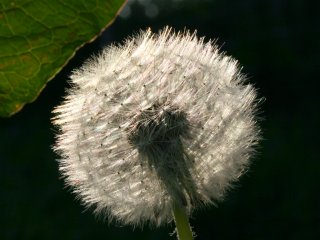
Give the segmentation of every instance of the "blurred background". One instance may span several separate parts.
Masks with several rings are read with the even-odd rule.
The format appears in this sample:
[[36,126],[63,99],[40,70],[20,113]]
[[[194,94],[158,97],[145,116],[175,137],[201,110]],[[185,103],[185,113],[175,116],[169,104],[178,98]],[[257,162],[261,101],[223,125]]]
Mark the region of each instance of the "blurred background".
[[143,230],[117,224],[107,224],[85,209],[65,187],[58,171],[57,157],[51,149],[54,139],[55,130],[50,121],[52,109],[61,101],[67,87],[67,80],[71,70],[81,65],[85,59],[111,43],[121,43],[127,37],[149,27],[155,32],[167,25],[173,26],[177,30],[189,29],[198,31],[198,36],[206,36],[205,40],[216,39],[222,50],[238,59],[249,79],[258,89],[260,97],[267,98],[261,107],[262,126],[264,139],[249,171],[218,207],[211,207],[195,212],[191,219],[191,223],[197,235],[197,240],[225,239],[320,239],[320,194],[319,123],[319,96],[320,66],[320,3],[315,1],[295,0],[270,0],[266,1],[248,0],[131,0],[111,26],[95,41],[83,47],[62,71],[47,86],[35,102],[26,106],[22,111],[8,119],[0,119],[0,239],[108,239],[112,240],[133,239],[176,239],[175,235],[170,236],[175,226],[170,225],[157,229],[144,228]]

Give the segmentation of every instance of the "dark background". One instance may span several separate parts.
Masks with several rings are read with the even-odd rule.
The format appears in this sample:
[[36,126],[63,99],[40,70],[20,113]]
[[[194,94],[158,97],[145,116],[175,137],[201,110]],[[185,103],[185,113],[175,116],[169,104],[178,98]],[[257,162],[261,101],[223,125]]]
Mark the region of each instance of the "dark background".
[[238,59],[249,79],[259,90],[260,97],[264,96],[266,100],[261,107],[263,120],[261,124],[264,134],[259,150],[247,175],[243,177],[237,187],[229,193],[224,202],[197,212],[192,216],[191,223],[197,235],[197,240],[227,239],[320,239],[320,189],[319,178],[320,174],[319,149],[319,110],[318,106],[320,37],[320,3],[301,0],[260,0],[199,0],[132,1],[110,28],[105,31],[100,38],[82,48],[58,76],[50,82],[35,102],[26,106],[21,112],[8,119],[0,119],[0,239],[177,239],[169,234],[173,232],[174,226],[170,225],[157,229],[138,229],[113,223],[109,224],[97,219],[91,212],[84,209],[65,188],[58,171],[57,157],[51,149],[54,139],[54,129],[50,121],[52,109],[61,101],[65,89],[68,85],[66,81],[72,69],[81,65],[85,59],[111,42],[121,42],[128,36],[149,26],[154,32],[166,25],[172,26],[179,31],[185,27],[192,30],[197,29],[198,35],[217,40],[224,51]]

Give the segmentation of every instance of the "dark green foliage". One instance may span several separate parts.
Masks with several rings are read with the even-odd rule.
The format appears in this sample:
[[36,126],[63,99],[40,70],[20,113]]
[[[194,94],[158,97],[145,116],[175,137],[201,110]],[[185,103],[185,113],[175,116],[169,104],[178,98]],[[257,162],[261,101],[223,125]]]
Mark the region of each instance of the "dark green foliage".
[[104,29],[113,19],[125,0],[104,0],[90,1],[68,0],[59,1],[45,0],[37,0],[33,1],[25,0],[16,1],[6,0],[2,0],[0,4],[0,117],[9,116],[18,111],[27,103],[34,101],[45,86],[47,82],[55,76],[75,53],[75,51],[85,43],[94,39],[100,31]]

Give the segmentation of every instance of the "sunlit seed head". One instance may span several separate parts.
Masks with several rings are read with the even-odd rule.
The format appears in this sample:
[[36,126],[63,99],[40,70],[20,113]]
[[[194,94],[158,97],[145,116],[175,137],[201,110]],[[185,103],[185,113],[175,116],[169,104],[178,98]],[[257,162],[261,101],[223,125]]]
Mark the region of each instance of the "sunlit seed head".
[[99,56],[93,58],[71,75],[72,86],[63,103],[54,110],[55,116],[52,122],[59,127],[55,149],[61,156],[59,163],[60,169],[66,181],[86,206],[94,206],[97,213],[102,213],[110,219],[137,225],[147,222],[158,225],[172,221],[172,208],[175,203],[181,205],[190,213],[195,209],[222,200],[230,186],[246,171],[250,158],[259,139],[260,134],[255,117],[258,102],[255,89],[249,84],[245,84],[245,77],[241,72],[236,60],[218,52],[218,47],[211,42],[205,43],[203,39],[198,39],[194,33],[174,33],[168,26],[159,34],[153,34],[148,30],[129,40],[122,46],[107,47]]

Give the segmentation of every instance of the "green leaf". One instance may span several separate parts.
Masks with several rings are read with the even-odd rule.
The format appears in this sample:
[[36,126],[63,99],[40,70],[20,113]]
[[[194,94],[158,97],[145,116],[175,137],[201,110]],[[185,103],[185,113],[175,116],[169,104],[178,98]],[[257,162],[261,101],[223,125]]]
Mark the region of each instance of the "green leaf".
[[77,49],[81,47],[85,42],[91,41],[112,22],[125,0],[15,0],[0,0],[0,117],[9,116],[17,112],[27,103],[34,101],[49,80],[53,78],[72,57]]

